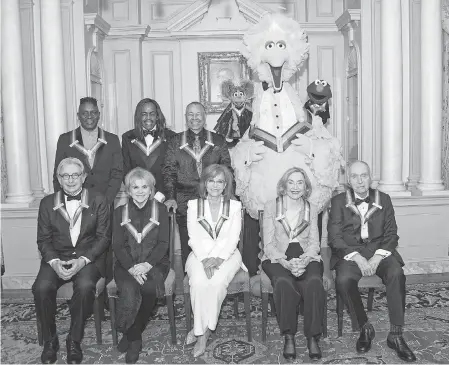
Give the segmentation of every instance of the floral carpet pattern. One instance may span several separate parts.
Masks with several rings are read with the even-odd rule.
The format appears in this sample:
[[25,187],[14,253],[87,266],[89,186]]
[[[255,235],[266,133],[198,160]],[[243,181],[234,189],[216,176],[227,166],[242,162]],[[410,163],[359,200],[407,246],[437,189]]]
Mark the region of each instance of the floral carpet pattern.
[[[173,363],[179,364],[198,363],[214,364],[287,363],[282,355],[283,343],[275,318],[269,313],[266,344],[261,341],[261,303],[259,297],[252,297],[251,308],[253,342],[247,340],[243,303],[243,297],[239,302],[239,318],[234,318],[233,300],[225,300],[217,329],[210,338],[205,354],[195,360],[191,354],[194,345],[185,346],[186,331],[182,296],[177,296],[175,302],[177,337],[177,345],[171,344],[166,306],[160,306],[143,335],[143,349],[138,363],[166,364]],[[408,286],[405,337],[418,358],[417,363],[449,363],[449,282],[439,284],[415,285]],[[328,337],[321,339],[320,343],[324,357],[317,363],[332,364],[378,364],[401,363],[394,352],[385,345],[389,327],[388,312],[386,306],[385,291],[376,291],[373,311],[368,315],[376,330],[376,337],[373,341],[372,349],[366,354],[360,355],[355,350],[355,344],[359,333],[352,332],[349,315],[345,312],[343,336],[337,338],[337,319],[335,311],[335,292],[331,292],[328,298]],[[40,363],[41,348],[38,344],[34,305],[30,299],[12,299],[2,298],[1,310],[1,363]],[[103,344],[97,346],[93,319],[88,320],[82,345],[84,356],[84,363],[125,363],[124,354],[120,354],[112,345],[112,338],[108,311],[102,324]],[[66,350],[63,344],[69,328],[70,318],[67,303],[62,301],[58,306],[57,315],[58,332],[61,344],[57,363],[66,363]],[[305,339],[302,335],[302,317],[296,339],[297,355],[296,363],[310,363]]]

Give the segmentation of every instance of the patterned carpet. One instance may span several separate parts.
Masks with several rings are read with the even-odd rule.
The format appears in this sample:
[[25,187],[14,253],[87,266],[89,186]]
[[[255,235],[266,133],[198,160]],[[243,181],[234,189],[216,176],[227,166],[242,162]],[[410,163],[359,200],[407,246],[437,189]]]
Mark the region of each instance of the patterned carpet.
[[[261,340],[261,304],[259,298],[253,296],[251,308],[253,341],[247,342],[244,314],[243,299],[239,303],[239,320],[233,316],[233,300],[226,300],[223,306],[217,331],[210,337],[206,353],[196,360],[190,355],[193,347],[184,345],[186,332],[185,325],[183,299],[180,295],[176,299],[176,321],[178,345],[171,345],[166,306],[160,306],[144,333],[143,349],[138,363],[184,363],[286,363],[282,355],[283,339],[280,335],[275,318],[270,316],[267,331],[267,341],[264,345]],[[419,363],[449,363],[449,283],[408,286],[406,320],[407,324],[405,337],[417,356]],[[345,312],[344,333],[343,337],[337,338],[337,320],[335,312],[335,295],[332,291],[329,296],[328,327],[329,337],[321,340],[320,344],[323,351],[323,358],[319,363],[372,364],[400,363],[394,352],[386,346],[386,338],[389,328],[385,292],[376,291],[373,311],[368,315],[376,330],[376,336],[371,351],[364,355],[357,354],[354,347],[359,333],[352,332],[349,317]],[[41,350],[37,342],[37,335],[34,306],[29,299],[9,299],[3,298],[1,308],[1,363],[39,363]],[[124,354],[120,354],[113,346],[108,312],[106,312],[106,320],[102,325],[103,345],[96,345],[94,322],[91,318],[87,324],[83,343],[84,363],[124,363]],[[63,345],[68,329],[69,323],[69,315],[67,303],[59,303],[57,317],[58,332]],[[296,342],[298,355],[295,363],[310,363],[307,353],[306,341],[302,334],[302,317]],[[58,363],[66,363],[66,346],[61,346],[58,356]]]

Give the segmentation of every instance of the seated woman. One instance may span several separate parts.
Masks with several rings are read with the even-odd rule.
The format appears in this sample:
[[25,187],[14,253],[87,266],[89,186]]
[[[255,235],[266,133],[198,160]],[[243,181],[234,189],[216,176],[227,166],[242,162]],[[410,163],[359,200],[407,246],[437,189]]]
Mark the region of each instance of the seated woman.
[[114,276],[119,292],[117,307],[117,330],[124,334],[118,346],[118,350],[126,353],[126,363],[137,363],[142,345],[142,333],[145,329],[158,298],[164,296],[164,282],[170,268],[168,252],[169,248],[169,232],[168,215],[166,207],[154,199],[155,187],[155,180],[151,172],[138,167],[131,170],[125,177],[125,186],[129,196],[127,204],[116,209],[114,213],[112,245],[116,260],[114,271]]
[[194,316],[194,327],[187,337],[187,344],[197,341],[193,350],[193,356],[197,357],[204,353],[211,330],[215,330],[222,303],[226,295],[228,286],[240,267],[246,270],[242,263],[241,254],[237,248],[241,227],[241,202],[231,199],[232,191],[232,175],[225,165],[212,164],[203,170],[200,181],[199,190],[200,198],[188,201],[187,224],[189,236],[189,246],[193,249],[186,260],[186,269],[189,279],[192,309]]
[[[286,359],[292,359],[296,357],[295,341],[294,337],[297,331],[297,319],[300,300],[304,300],[304,333],[306,337],[309,351],[309,357],[313,360],[319,360],[322,355],[318,342],[321,335],[326,294],[323,285],[323,266],[321,259],[316,207],[312,205],[306,200],[311,195],[311,183],[304,170],[300,168],[295,167],[287,170],[279,181],[277,186],[278,196],[275,200],[267,202],[264,208],[263,230],[264,246],[261,255],[262,268],[270,279],[272,284],[277,318],[281,333],[284,337],[284,349],[283,354]],[[329,286],[330,272],[326,272],[325,284]]]

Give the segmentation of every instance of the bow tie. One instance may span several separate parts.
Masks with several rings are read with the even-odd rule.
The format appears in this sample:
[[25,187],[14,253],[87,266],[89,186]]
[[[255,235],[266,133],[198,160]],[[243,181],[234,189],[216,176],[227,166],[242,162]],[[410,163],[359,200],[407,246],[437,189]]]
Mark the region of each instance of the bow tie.
[[361,199],[357,198],[355,199],[355,203],[357,206],[363,203],[364,203],[364,202],[369,204],[370,198],[369,200],[369,196],[368,195],[365,199]]
[[143,129],[143,135],[144,137],[148,135],[150,135],[154,137],[152,138],[156,138],[157,133],[156,129],[150,130]]
[[80,201],[81,199],[81,191],[79,194],[75,195],[71,195],[65,194],[67,197],[67,201],[77,200]]

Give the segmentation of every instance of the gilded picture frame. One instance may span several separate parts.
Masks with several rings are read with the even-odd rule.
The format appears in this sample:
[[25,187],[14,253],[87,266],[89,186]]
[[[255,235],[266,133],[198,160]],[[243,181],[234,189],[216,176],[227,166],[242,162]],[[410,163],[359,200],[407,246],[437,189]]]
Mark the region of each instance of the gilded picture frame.
[[240,52],[198,52],[199,84],[200,102],[205,106],[206,113],[222,113],[230,101],[221,99],[221,82],[227,79],[232,78],[251,79],[251,70],[247,64],[246,60]]

